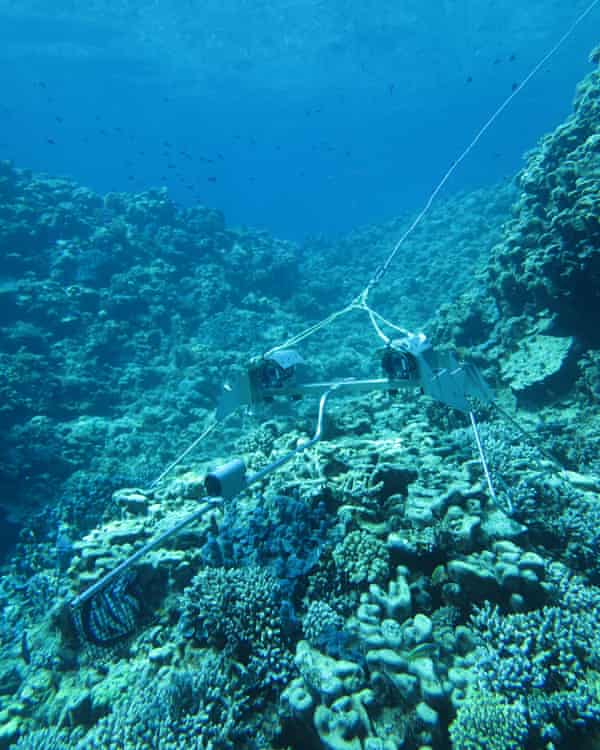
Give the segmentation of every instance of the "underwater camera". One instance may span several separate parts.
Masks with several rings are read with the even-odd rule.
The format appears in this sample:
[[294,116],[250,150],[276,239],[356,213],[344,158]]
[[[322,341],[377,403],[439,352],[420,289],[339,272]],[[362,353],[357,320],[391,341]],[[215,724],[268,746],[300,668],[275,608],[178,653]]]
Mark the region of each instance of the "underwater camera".
[[225,385],[217,406],[217,419],[222,419],[242,405],[250,406],[267,401],[278,395],[288,395],[295,391],[299,384],[298,373],[298,367],[305,364],[303,357],[296,351],[291,349],[282,349],[265,356],[252,359],[245,370],[238,375],[233,381]]

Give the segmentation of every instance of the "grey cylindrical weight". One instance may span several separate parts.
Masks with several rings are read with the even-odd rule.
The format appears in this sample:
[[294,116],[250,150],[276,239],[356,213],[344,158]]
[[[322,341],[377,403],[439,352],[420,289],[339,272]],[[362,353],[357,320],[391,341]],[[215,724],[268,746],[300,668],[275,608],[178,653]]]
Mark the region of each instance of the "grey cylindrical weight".
[[212,472],[208,473],[205,478],[205,486],[207,494],[212,497],[222,497],[225,499],[231,499],[245,489],[246,483],[246,469],[244,461],[238,458],[231,461],[219,467]]

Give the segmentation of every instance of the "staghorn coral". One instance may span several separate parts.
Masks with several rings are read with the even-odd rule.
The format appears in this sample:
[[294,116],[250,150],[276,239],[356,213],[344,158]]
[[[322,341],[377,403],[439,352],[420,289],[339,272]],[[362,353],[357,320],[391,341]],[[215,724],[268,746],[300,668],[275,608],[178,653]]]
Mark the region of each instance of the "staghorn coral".
[[471,687],[467,692],[467,695],[449,729],[453,750],[521,750],[528,735],[528,723],[524,703],[511,704],[505,697],[488,691]]
[[20,737],[18,741],[12,746],[15,750],[67,750],[70,746],[67,734],[56,729],[39,729],[28,733]]
[[77,746],[77,750],[102,750],[117,747],[126,747],[132,750],[153,750],[158,747],[167,750],[225,750],[238,741],[240,747],[251,748],[252,744],[248,739],[249,733],[242,720],[246,708],[243,696],[236,692],[236,681],[223,659],[209,654],[203,660],[198,670],[166,671],[157,675],[145,673],[140,676],[107,716],[101,719]]
[[498,609],[487,604],[475,612],[473,625],[481,643],[475,654],[474,677],[480,689],[498,696],[505,702],[527,706],[530,729],[547,740],[556,740],[565,732],[579,731],[588,726],[597,726],[599,721],[597,681],[592,677],[600,667],[600,641],[597,630],[597,623],[600,616],[600,589],[585,584],[582,579],[571,575],[564,566],[556,563],[548,566],[548,582],[551,587],[549,603],[540,609],[525,613],[502,615]]
[[222,568],[211,568],[200,571],[194,578],[182,597],[181,629],[184,634],[200,642],[222,649],[234,659],[244,665],[259,685],[263,686],[275,685],[286,681],[291,660],[285,641],[281,594],[278,582],[269,571],[256,567],[226,569]]

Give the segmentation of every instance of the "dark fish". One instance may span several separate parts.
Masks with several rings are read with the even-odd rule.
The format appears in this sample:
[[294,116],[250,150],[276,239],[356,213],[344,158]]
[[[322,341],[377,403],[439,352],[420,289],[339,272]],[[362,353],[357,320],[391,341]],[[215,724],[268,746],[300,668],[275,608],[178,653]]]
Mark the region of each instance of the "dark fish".
[[517,82],[513,82],[511,87],[511,91],[514,92],[519,88],[520,84]]
[[31,654],[26,630],[24,630],[21,637],[21,657],[26,664],[31,664]]
[[217,182],[217,177],[215,176],[209,176],[207,179],[208,182],[215,183]]
[[466,83],[472,83],[473,79],[474,78],[470,75],[469,75],[466,80]]
[[46,140],[48,144],[53,145],[57,144],[56,143],[56,141],[52,138],[47,138]]

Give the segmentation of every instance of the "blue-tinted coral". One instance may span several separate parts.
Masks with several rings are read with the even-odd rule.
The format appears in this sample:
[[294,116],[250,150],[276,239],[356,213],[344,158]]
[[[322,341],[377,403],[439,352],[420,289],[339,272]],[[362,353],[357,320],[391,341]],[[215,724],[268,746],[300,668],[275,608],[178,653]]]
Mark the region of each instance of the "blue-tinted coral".
[[68,741],[68,735],[55,729],[42,729],[29,732],[24,735],[12,746],[14,750],[67,750],[71,746]]
[[470,689],[449,729],[453,750],[519,750],[523,747],[529,731],[526,709],[523,703],[512,704],[503,696],[483,690]]
[[569,575],[563,565],[555,564],[548,569],[548,580],[554,584],[549,603],[540,609],[525,613],[504,614],[488,603],[474,614],[473,624],[482,640],[476,670],[477,683],[482,689],[499,695],[511,702],[525,701],[530,708],[530,721],[542,736],[560,734],[561,729],[574,730],[592,724],[597,725],[600,718],[597,688],[585,685],[591,673],[600,669],[600,636],[597,628],[600,617],[600,589],[585,585],[582,579]]
[[315,648],[331,656],[340,657],[348,642],[349,636],[344,631],[344,618],[338,613],[325,601],[315,600],[310,603],[302,621],[303,634],[307,641]]
[[218,529],[214,529],[203,549],[204,558],[208,564],[227,567],[251,564],[268,568],[278,580],[280,589],[290,596],[298,579],[312,570],[317,563],[328,541],[335,519],[328,513],[324,503],[320,502],[314,506],[300,499],[279,495],[270,497],[261,497],[253,507],[245,509],[242,503],[234,501],[230,504]]
[[598,553],[600,546],[600,504],[595,500],[578,493],[573,498],[560,517],[559,522],[564,531],[564,536],[567,541],[566,558],[573,567],[587,572],[592,575],[595,581],[600,581],[600,561]]
[[287,646],[284,630],[286,624],[282,615],[282,599],[281,590],[277,580],[268,570],[253,566],[244,568],[209,568],[200,570],[184,593],[182,601],[181,631],[185,636],[220,649],[247,668],[247,675],[262,687],[285,683],[289,675],[291,656]]
[[552,748],[560,742],[570,739],[574,741],[577,736],[589,729],[597,730],[600,725],[600,692],[597,680],[597,675],[590,674],[588,678],[584,680],[572,691],[560,691],[551,694],[541,693],[536,693],[527,700],[527,706],[530,722],[536,733],[544,742],[546,748]]
[[174,671],[161,675],[144,674],[132,683],[130,690],[114,707],[111,713],[100,720],[84,739],[76,746],[76,750],[108,750],[116,747],[134,750],[154,750],[158,748],[166,750],[229,750],[232,746],[250,750],[255,748],[248,725],[244,722],[245,704],[242,696],[236,693],[236,680],[222,659],[208,654],[199,667],[193,670]]

